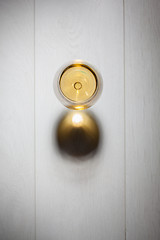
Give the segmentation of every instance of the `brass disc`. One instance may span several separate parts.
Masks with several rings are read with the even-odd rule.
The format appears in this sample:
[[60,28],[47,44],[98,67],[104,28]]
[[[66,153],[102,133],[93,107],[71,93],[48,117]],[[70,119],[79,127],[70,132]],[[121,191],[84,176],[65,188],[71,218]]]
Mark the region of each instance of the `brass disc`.
[[96,90],[97,86],[97,78],[95,74],[91,68],[84,64],[73,64],[69,66],[62,72],[59,83],[61,91],[65,97],[74,102],[79,103],[89,100],[92,97]]

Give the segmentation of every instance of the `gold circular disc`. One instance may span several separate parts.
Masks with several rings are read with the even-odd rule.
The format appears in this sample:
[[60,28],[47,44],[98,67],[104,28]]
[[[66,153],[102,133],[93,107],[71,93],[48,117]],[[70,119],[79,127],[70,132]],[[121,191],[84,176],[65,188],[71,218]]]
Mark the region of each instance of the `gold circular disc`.
[[97,79],[95,74],[92,69],[87,66],[83,64],[72,64],[63,71],[61,75],[59,84],[62,92],[65,97],[74,102],[83,102],[88,100],[92,97],[96,90],[97,86]]

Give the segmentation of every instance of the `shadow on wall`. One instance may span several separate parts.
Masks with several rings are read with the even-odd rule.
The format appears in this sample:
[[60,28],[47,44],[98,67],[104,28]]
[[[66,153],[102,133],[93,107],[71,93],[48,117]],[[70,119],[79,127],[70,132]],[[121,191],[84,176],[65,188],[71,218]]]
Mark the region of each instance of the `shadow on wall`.
[[83,157],[87,156],[90,154],[95,155],[97,152],[99,148],[101,140],[101,133],[99,125],[97,120],[93,114],[89,111],[69,111],[61,116],[58,121],[56,129],[56,140],[58,148],[61,153],[66,153],[69,155],[83,159]]

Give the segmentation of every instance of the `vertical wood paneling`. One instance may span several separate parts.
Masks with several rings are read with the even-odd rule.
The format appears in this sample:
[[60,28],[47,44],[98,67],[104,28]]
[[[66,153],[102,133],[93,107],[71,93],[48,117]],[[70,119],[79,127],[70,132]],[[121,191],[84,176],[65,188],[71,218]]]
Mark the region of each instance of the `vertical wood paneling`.
[[[34,97],[36,102],[36,169],[37,200],[36,205],[37,239],[73,240],[80,239],[88,240],[107,239],[120,240],[125,238],[125,224],[124,147],[124,119],[123,28],[123,6],[122,1],[102,1],[50,1],[36,0],[35,17],[36,23],[34,32],[34,4],[32,0],[26,1],[0,1],[0,24],[1,28],[0,49],[0,126],[1,130],[0,139],[0,239],[30,240],[35,238],[34,175]],[[160,118],[160,70],[159,66],[160,58],[160,2],[156,0],[125,1],[125,84],[126,180],[126,237],[130,240],[158,240],[160,236],[160,226],[159,222],[160,214],[160,164],[160,130],[159,126]],[[62,156],[56,147],[55,134],[57,121],[65,109],[56,98],[53,92],[52,85],[53,78],[58,68],[66,62],[75,59],[85,59],[97,67],[103,76],[104,84],[103,94],[98,102],[92,109],[96,116],[103,133],[101,147],[97,155],[87,160],[72,159]],[[34,35],[35,39],[36,95],[34,96]]]
[[160,0],[141,0],[139,1],[125,0],[126,36],[126,160],[127,174],[126,178],[127,186],[127,239],[132,240],[152,240],[150,239],[159,240],[160,238]]
[[5,0],[0,2],[0,40],[0,240],[29,240],[34,239],[34,155],[34,74],[33,57],[34,15],[34,5],[32,0],[24,1],[15,0],[13,1]]
[[[54,1],[48,0],[46,1],[36,0],[36,73],[36,152],[37,210],[37,240],[49,239],[62,240],[90,240],[104,240],[108,239],[113,240],[120,240],[124,239],[124,136],[124,105],[123,46],[123,6],[122,1],[102,0],[98,1]],[[99,152],[93,158],[83,161],[76,159],[64,158],[57,149],[55,139],[56,123],[62,113],[66,110],[57,99],[53,92],[52,84],[54,75],[60,66],[73,59],[83,59],[88,61],[97,67],[103,76],[104,82],[103,94],[92,110],[96,115],[103,133],[103,141]]]

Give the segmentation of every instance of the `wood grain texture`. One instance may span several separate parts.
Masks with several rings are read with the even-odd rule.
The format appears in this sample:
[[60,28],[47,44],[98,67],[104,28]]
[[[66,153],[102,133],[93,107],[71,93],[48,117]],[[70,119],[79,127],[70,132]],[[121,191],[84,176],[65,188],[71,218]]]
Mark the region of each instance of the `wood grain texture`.
[[0,240],[30,240],[34,239],[34,154],[34,79],[33,50],[34,23],[33,19],[34,7],[33,0],[23,1],[15,0],[13,1],[5,0],[0,2],[0,30],[1,28],[0,39]]
[[[37,240],[51,239],[60,240],[104,240],[108,239],[113,240],[123,240],[125,235],[124,206],[124,95],[123,52],[123,5],[121,0],[114,1],[110,0],[92,1],[54,1],[48,0],[46,1],[36,0],[36,90],[36,164],[37,200],[36,204],[37,220]],[[103,133],[101,148],[99,152],[93,158],[86,160],[73,159],[62,156],[56,147],[55,134],[57,121],[65,109],[57,99],[52,88],[54,75],[61,65],[73,59],[83,59],[90,62],[98,68],[102,75],[104,80],[103,94],[92,110],[96,115]]]
[[160,0],[141,0],[139,1],[125,0],[126,36],[126,159],[127,175],[126,180],[127,186],[126,190],[127,198],[127,239],[132,240],[159,240],[160,238],[160,126],[160,53]]

